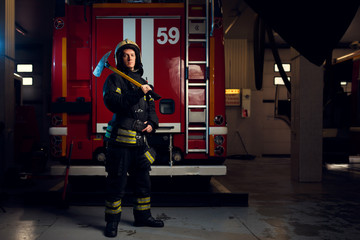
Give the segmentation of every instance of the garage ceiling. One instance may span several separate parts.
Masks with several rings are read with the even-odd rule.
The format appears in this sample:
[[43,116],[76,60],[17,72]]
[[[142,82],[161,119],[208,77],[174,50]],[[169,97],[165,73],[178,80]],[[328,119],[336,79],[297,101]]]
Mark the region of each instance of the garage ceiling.
[[[27,34],[23,35],[17,32],[16,35],[16,45],[21,45],[44,44],[44,43],[52,40],[52,27],[55,10],[56,0],[15,0],[15,17],[17,25],[25,30]],[[255,14],[253,10],[246,4],[244,0],[228,1],[223,0],[224,26],[224,30],[228,29],[225,38],[239,38],[252,40],[253,22]],[[341,42],[348,43],[356,40],[360,42],[360,12],[359,9],[356,15],[347,31],[341,40]],[[281,37],[278,37],[277,41],[281,41]]]
[[51,41],[52,37],[52,19],[54,15],[55,4],[55,0],[15,0],[15,19],[16,25],[24,30],[25,35],[21,34],[18,32],[15,33],[15,41],[16,45],[25,45],[42,44],[47,41]]

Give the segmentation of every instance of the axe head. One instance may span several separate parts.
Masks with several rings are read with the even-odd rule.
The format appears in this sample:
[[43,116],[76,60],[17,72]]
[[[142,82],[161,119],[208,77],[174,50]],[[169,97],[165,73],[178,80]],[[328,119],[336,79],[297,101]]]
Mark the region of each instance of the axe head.
[[106,53],[101,59],[97,65],[94,71],[93,70],[93,75],[97,77],[101,77],[100,76],[104,68],[105,67],[106,67],[107,60],[109,56],[111,53],[111,51],[110,51]]

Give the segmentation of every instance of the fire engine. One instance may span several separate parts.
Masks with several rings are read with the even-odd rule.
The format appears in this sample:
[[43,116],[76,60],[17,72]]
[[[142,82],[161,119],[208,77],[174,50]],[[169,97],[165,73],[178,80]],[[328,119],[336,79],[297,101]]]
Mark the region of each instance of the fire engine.
[[[108,60],[109,66],[115,66],[114,49],[119,42],[127,38],[137,43],[141,49],[144,72],[143,78],[154,87],[154,91],[162,97],[156,103],[156,109],[160,124],[155,134],[149,137],[149,142],[157,151],[157,158],[152,167],[151,175],[164,176],[185,176],[194,175],[205,176],[226,175],[225,165],[227,130],[225,115],[225,92],[224,47],[221,8],[221,1],[200,1],[193,3],[186,0],[185,2],[137,3],[109,3],[75,4],[65,3],[65,15],[54,18],[52,63],[51,126],[49,130],[52,159],[67,159],[71,143],[71,166],[70,175],[78,176],[87,175],[106,175],[103,164],[105,158],[103,140],[108,122],[113,114],[104,106],[102,89],[106,78],[111,72],[108,68],[104,69],[100,77],[94,77],[93,72],[101,58],[107,53],[112,50]],[[61,161],[51,167],[52,174],[57,175],[63,174],[65,166]]]
[[329,163],[360,163],[360,157],[359,145],[360,137],[360,87],[359,83],[360,75],[360,50],[358,50],[334,59],[332,63],[325,69],[325,87],[324,96],[326,100],[324,107],[323,136],[324,162]]

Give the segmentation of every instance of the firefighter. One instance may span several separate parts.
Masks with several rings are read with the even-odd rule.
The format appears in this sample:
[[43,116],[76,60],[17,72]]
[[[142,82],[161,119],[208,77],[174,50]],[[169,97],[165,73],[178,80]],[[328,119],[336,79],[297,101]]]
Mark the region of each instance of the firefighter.
[[150,207],[150,177],[149,173],[156,154],[154,150],[148,146],[146,135],[153,133],[158,126],[158,118],[155,111],[155,106],[154,99],[147,93],[153,88],[141,77],[143,73],[140,50],[137,44],[131,40],[125,39],[118,44],[115,50],[115,60],[117,69],[118,69],[137,81],[142,84],[140,88],[120,76],[120,75],[113,73],[108,76],[103,87],[103,96],[104,102],[107,108],[114,113],[112,119],[108,125],[104,139],[104,143],[107,150],[105,167],[108,174],[106,180],[107,194],[105,204],[105,219],[106,223],[105,236],[110,237],[116,237],[122,210],[122,200],[124,196],[127,180],[132,182],[134,197],[133,216],[134,214],[134,226],[164,227],[163,221],[152,218]]

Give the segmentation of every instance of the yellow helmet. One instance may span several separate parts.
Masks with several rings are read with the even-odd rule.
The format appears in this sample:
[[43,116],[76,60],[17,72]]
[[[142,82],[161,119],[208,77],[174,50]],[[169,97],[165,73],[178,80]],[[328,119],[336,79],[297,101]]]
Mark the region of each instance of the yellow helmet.
[[138,45],[134,42],[128,39],[126,39],[122,41],[116,46],[114,55],[115,59],[116,66],[119,70],[124,71],[126,71],[127,70],[123,63],[123,62],[121,59],[121,55],[124,49],[133,49],[136,55],[136,62],[134,68],[134,70],[138,72],[142,75],[143,73],[143,67],[141,59],[140,49]]
[[136,54],[137,58],[139,53],[139,57],[140,55],[140,49],[138,45],[135,42],[128,39],[126,39],[117,44],[117,45],[115,49],[115,53],[114,55],[115,59],[115,63],[117,64],[117,60],[118,52],[122,52],[124,49],[128,49],[129,48],[134,50]]

